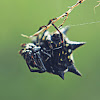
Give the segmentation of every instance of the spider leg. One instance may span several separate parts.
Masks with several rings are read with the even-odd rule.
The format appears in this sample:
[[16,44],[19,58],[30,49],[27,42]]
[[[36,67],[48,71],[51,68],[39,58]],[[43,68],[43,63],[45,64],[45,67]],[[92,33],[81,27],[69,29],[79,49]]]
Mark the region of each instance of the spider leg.
[[[29,55],[29,51],[25,56],[26,63],[28,67],[31,72],[36,72],[41,73],[46,71],[46,68],[45,68],[43,63],[40,57],[39,53],[36,53],[39,59],[40,64],[39,63],[39,65],[38,64],[36,60],[36,58],[35,60],[32,54],[31,55],[31,59],[28,59]],[[32,66],[38,68],[38,70],[31,69],[30,64],[32,61],[34,66]],[[40,65],[42,65],[40,67],[38,66]],[[41,69],[41,67],[42,67],[42,68]]]
[[[95,13],[95,8],[99,6],[100,6],[100,3],[94,7],[94,11]],[[100,1],[98,1],[96,2],[100,2]]]
[[47,28],[47,26],[41,26],[38,31],[39,31],[43,28],[45,28],[43,27]]
[[52,23],[52,24],[56,30],[60,33],[61,39],[62,40],[61,43],[63,43],[63,35],[57,27]]
[[[35,53],[37,54],[39,62],[40,62],[41,67],[39,68],[43,71],[46,71],[46,69],[40,56],[40,53],[39,52]],[[41,68],[42,66],[42,70]]]
[[[46,29],[44,29],[44,31],[43,32],[46,30],[51,26],[50,24],[54,21],[57,21],[57,18],[54,18],[49,21],[49,23],[46,26],[41,26],[37,32],[38,32],[33,35],[33,36],[38,36],[39,34],[42,31],[43,28],[46,28]],[[24,37],[26,37],[25,35]],[[49,25],[50,25],[50,26]],[[48,26],[49,26],[49,27]]]
[[39,36],[38,34],[36,41],[36,45],[39,45]]
[[41,51],[41,52],[49,57],[50,57],[52,56],[48,53],[42,50]]
[[62,19],[63,17],[67,16],[66,17],[62,23],[63,24],[59,24],[61,25],[57,27],[60,28],[61,28],[67,19],[68,17],[68,13],[64,13],[66,14],[63,16],[62,15]]
[[47,25],[50,25],[52,22],[53,21],[57,19],[58,18],[55,18],[51,19]]
[[31,69],[31,68],[27,61],[26,62],[28,67],[30,71],[30,72],[34,72],[43,73],[44,71]]
[[74,8],[86,0],[78,0],[78,1],[75,5],[71,6],[69,10],[62,15],[61,18],[62,18],[66,16],[66,17],[62,23],[58,28],[62,27],[62,26],[65,22],[67,19],[69,14],[73,9]]
[[51,59],[52,53],[51,54],[51,55],[43,50],[40,51],[45,55],[48,56],[45,61],[47,61],[50,57]]
[[[39,44],[39,33],[37,36],[37,42],[35,43]],[[39,31],[43,28],[47,28],[47,26],[41,26],[38,31]]]
[[51,43],[52,42],[48,42],[49,47],[51,50],[51,56],[55,56],[53,54],[53,47]]

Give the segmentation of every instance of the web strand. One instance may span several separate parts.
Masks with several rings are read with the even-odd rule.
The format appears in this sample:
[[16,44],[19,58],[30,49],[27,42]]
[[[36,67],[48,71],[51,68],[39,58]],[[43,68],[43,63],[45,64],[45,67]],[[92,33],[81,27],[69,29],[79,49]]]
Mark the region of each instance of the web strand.
[[80,26],[92,24],[100,23],[100,21],[95,21],[97,22],[91,22],[79,24],[72,24],[67,26],[69,26],[73,27],[76,26]]

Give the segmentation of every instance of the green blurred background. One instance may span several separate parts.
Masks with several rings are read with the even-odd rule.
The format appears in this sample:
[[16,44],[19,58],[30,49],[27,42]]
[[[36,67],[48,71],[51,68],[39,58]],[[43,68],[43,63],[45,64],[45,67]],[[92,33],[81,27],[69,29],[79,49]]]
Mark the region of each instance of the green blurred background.
[[[69,100],[100,100],[100,44],[100,23],[84,25],[85,26],[80,26],[70,27],[70,29],[68,32],[68,36],[70,40],[87,42],[87,44],[82,47],[78,49],[74,52],[74,58],[76,67],[78,68],[83,75],[83,77],[76,76],[75,74],[71,73],[66,73],[65,76],[65,80],[63,80],[59,77],[58,76],[47,73],[40,74],[36,73],[31,73],[28,68],[24,60],[17,52],[21,49],[20,44],[23,43],[27,43],[31,41],[21,36],[21,34],[24,34],[31,35],[37,31],[40,26],[45,25],[47,24],[50,19],[57,17],[64,13],[64,12],[68,10],[68,6],[71,6],[77,2],[77,0],[22,0],[3,0],[1,1],[0,2],[0,100],[64,100],[62,99]],[[96,10],[96,14],[94,14],[94,9],[93,11],[94,6],[98,4],[95,0],[86,0],[86,1],[74,9],[70,14],[68,19],[65,23],[64,26],[68,25],[85,23],[99,21],[100,19],[100,5]],[[61,19],[60,21],[55,24],[58,25],[63,21]],[[55,28],[51,27],[50,31],[53,31],[54,29]]]

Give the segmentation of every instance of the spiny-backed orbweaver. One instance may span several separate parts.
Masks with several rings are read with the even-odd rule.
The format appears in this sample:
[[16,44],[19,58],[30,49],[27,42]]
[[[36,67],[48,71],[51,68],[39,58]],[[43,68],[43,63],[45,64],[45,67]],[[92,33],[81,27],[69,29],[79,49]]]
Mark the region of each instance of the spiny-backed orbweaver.
[[[78,0],[78,2],[70,8],[70,9],[60,16],[56,18],[51,19],[47,25],[45,26],[40,27],[38,31],[34,34],[30,36],[27,36],[22,34],[22,36],[26,37],[32,40],[32,43],[27,43],[20,45],[24,48],[21,50],[20,50],[19,54],[23,56],[26,62],[28,67],[31,72],[36,72],[41,73],[48,72],[53,74],[58,75],[63,79],[64,79],[64,74],[67,72],[72,72],[80,76],[81,76],[81,74],[76,68],[74,64],[73,57],[73,55],[72,54],[75,49],[85,44],[84,42],[79,42],[71,41],[67,38],[66,34],[69,28],[68,26],[61,28],[65,21],[68,17],[69,13],[77,6],[83,2],[85,0]],[[54,23],[63,17],[64,17],[66,16],[63,23],[60,26],[56,27]],[[56,30],[52,33],[46,30],[52,26],[53,25]],[[35,40],[34,37],[34,36],[36,36]],[[40,34],[42,31],[42,35]]]

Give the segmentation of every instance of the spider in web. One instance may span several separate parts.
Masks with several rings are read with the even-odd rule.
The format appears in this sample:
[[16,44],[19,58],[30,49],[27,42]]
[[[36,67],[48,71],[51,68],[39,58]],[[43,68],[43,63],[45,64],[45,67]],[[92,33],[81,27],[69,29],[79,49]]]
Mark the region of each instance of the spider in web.
[[[23,34],[21,35],[32,40],[32,42],[30,43],[25,43],[20,46],[24,49],[21,49],[19,52],[19,53],[25,60],[28,67],[31,73],[32,72],[43,73],[45,72],[52,73],[52,74],[60,76],[63,80],[64,78],[64,74],[67,72],[71,72],[77,75],[81,76],[81,74],[76,68],[74,64],[73,57],[73,56],[72,52],[79,47],[85,44],[84,42],[79,42],[71,41],[67,38],[66,34],[69,28],[70,27],[67,27],[61,28],[64,23],[68,17],[69,13],[76,7],[84,1],[85,0],[78,0],[78,2],[74,5],[67,11],[65,13],[58,17],[51,19],[47,25],[43,26],[40,27],[38,31],[34,34],[30,36],[24,35]],[[54,23],[64,17],[66,17],[61,25],[57,27]],[[51,27],[53,25],[56,30],[51,34],[47,29]],[[35,35],[37,37],[34,39]],[[40,34],[40,33],[42,33],[41,37]]]

